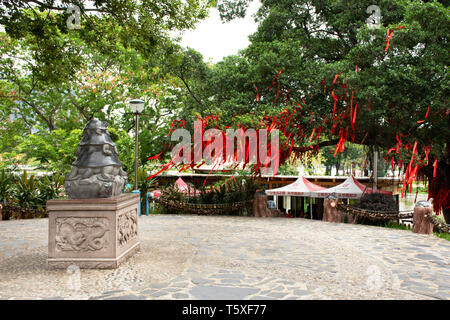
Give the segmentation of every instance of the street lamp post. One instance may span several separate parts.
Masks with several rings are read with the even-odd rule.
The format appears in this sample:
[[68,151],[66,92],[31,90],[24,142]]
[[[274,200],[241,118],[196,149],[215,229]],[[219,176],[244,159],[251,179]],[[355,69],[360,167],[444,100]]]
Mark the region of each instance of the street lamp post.
[[138,166],[139,144],[139,114],[143,111],[145,103],[144,101],[138,99],[134,99],[129,102],[130,108],[132,112],[135,116],[135,123],[136,127],[135,138],[135,185],[133,189],[138,190]]
[[378,151],[375,147],[374,151],[373,162],[373,179],[374,177],[373,184],[373,193],[376,193],[377,191],[378,165]]

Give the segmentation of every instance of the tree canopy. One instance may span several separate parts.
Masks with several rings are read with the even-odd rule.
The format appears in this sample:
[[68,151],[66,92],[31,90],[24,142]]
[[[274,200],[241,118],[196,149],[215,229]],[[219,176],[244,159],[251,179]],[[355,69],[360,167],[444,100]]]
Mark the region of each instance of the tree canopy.
[[[400,166],[406,171],[406,186],[423,173],[432,181],[439,181],[441,193],[433,195],[438,208],[448,207],[449,171],[449,145],[450,129],[448,125],[449,106],[448,43],[450,11],[440,2],[405,1],[380,1],[381,23],[378,28],[369,28],[366,23],[369,1],[333,1],[263,0],[255,18],[259,24],[257,32],[250,36],[251,44],[237,55],[226,58],[212,67],[206,77],[208,86],[204,88],[205,80],[193,81],[202,85],[190,88],[199,96],[203,95],[202,105],[206,101],[225,123],[238,123],[254,128],[273,124],[283,132],[282,140],[289,140],[282,154],[284,161],[293,152],[298,158],[326,146],[334,146],[334,156],[344,150],[347,141],[377,148],[388,161]],[[229,9],[224,20],[243,15],[245,7],[229,3]],[[435,171],[436,166],[440,174],[436,177]]]
[[[128,132],[133,126],[133,117],[124,117],[126,99],[140,97],[147,101],[158,97],[159,104],[147,105],[143,121],[143,141],[148,141],[141,150],[141,159],[162,151],[169,151],[167,132],[173,122],[185,119],[188,127],[197,116],[218,115],[221,127],[237,125],[255,129],[268,127],[280,129],[281,161],[313,155],[324,147],[329,147],[334,158],[345,150],[347,142],[369,146],[380,151],[385,159],[404,169],[406,186],[423,173],[430,179],[430,196],[436,198],[436,210],[450,207],[449,187],[450,183],[448,107],[449,86],[448,63],[449,8],[443,1],[382,0],[378,2],[381,14],[380,26],[372,28],[367,25],[369,1],[295,0],[261,0],[261,6],[255,16],[259,29],[251,36],[248,48],[213,65],[204,63],[201,55],[193,50],[181,48],[177,42],[176,32],[192,27],[208,14],[208,7],[217,6],[224,21],[244,16],[250,2],[239,0],[207,1],[181,0],[156,1],[108,0],[98,1],[6,0],[0,7],[0,22],[5,31],[1,33],[0,96],[1,101],[0,112],[4,124],[0,129],[5,135],[22,134],[38,126],[52,132],[64,128],[68,137],[93,115],[110,122],[116,127]],[[74,13],[66,10],[72,3],[80,8],[80,29],[70,29],[67,23]],[[2,140],[1,148],[12,148],[12,143]]]

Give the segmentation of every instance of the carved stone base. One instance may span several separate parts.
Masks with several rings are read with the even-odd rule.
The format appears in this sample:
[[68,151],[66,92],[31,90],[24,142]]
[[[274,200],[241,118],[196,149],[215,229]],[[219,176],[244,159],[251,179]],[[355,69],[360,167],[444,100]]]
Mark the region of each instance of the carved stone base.
[[415,233],[426,234],[433,234],[433,224],[428,221],[425,217],[427,215],[431,215],[432,213],[432,208],[430,207],[416,207],[414,208],[413,217],[413,232]]
[[60,200],[51,200],[47,202],[47,208],[49,215],[49,249],[47,264],[49,268],[66,268],[71,265],[76,265],[81,268],[88,268],[109,269],[117,267],[140,248],[140,243],[138,237],[138,216],[139,196],[135,194],[124,194],[119,196],[108,198]]
[[337,198],[336,200],[332,199],[324,199],[324,211],[322,220],[328,222],[341,222],[340,216],[338,211],[337,208]]

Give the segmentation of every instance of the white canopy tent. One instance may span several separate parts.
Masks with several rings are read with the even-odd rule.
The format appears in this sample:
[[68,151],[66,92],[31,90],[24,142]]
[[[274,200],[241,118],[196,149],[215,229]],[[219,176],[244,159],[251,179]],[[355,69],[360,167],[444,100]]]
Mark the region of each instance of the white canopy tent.
[[[266,194],[272,196],[291,196],[310,197],[310,214],[312,220],[312,198],[325,198],[329,195],[334,193],[338,198],[345,199],[359,199],[363,194],[372,193],[373,189],[366,186],[358,181],[352,176],[350,176],[342,183],[334,187],[326,188],[315,184],[303,177],[299,177],[294,183],[275,189],[266,190]],[[387,194],[392,196],[392,192],[380,190],[376,192]]]
[[278,188],[266,190],[266,194],[270,196],[291,196],[310,197],[310,215],[312,220],[312,211],[311,194],[314,192],[318,192],[322,190],[326,190],[326,188],[315,184],[311,182],[302,176],[297,179],[296,181],[291,184]]
[[[329,188],[324,190],[313,191],[310,196],[316,198],[324,198],[333,193],[335,193],[338,198],[351,199],[359,199],[363,194],[372,193],[373,189],[366,186],[358,181],[352,176],[350,176],[342,183],[334,187]],[[392,192],[380,190],[376,192],[388,194],[392,196]]]
[[299,196],[310,197],[311,192],[325,190],[326,188],[315,184],[303,177],[299,177],[296,181],[291,184],[278,188],[274,189],[266,190],[266,195],[277,196]]

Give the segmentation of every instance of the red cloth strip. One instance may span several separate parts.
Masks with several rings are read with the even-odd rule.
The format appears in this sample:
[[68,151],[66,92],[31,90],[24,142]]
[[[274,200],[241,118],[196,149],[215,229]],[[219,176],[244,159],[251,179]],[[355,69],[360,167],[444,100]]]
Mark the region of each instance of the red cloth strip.
[[433,164],[434,169],[433,174],[433,178],[437,177],[436,176],[437,170],[437,158],[435,158],[435,160]]
[[149,157],[148,160],[153,160],[159,158],[160,156],[163,152],[160,152],[160,153],[152,157]]
[[428,116],[430,108],[430,104],[429,103],[425,117],[425,119],[423,120],[417,121],[417,123],[421,123],[425,122]]
[[273,89],[272,88],[274,85],[278,76],[281,75],[282,71],[281,69],[278,74],[273,78],[273,81],[271,85],[267,90]]

